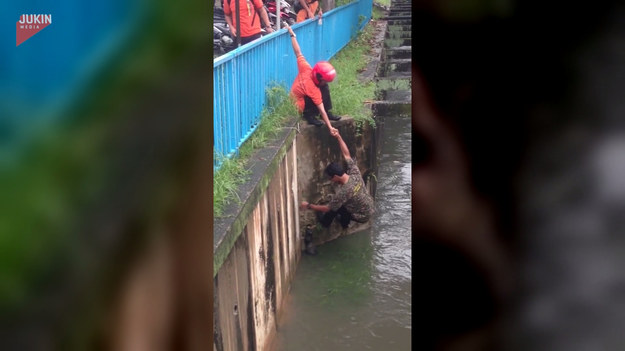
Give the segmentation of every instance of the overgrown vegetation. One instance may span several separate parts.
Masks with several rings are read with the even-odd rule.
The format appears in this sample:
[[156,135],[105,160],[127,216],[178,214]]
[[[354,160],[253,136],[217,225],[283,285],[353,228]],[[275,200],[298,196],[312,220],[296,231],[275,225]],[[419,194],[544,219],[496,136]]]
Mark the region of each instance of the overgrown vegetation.
[[335,7],[339,7],[350,3],[356,1],[354,0],[336,0],[335,3]]
[[[276,136],[278,132],[289,118],[298,118],[299,114],[290,100],[284,88],[278,85],[274,85],[267,90],[267,107],[263,110],[261,123],[255,132],[242,146],[239,151],[239,155],[227,160],[220,155],[214,157],[222,157],[223,162],[219,169],[214,173],[213,208],[215,218],[224,216],[224,208],[233,201],[239,201],[237,194],[238,186],[246,181],[249,173],[246,167],[246,163],[253,152],[265,145],[267,141]],[[359,81],[359,74],[367,65],[366,55],[371,47],[370,42],[373,36],[373,27],[368,24],[363,31],[330,61],[338,72],[337,77],[330,85],[332,95],[333,113],[340,115],[350,115],[354,120],[357,128],[361,128],[365,122],[375,126],[371,110],[365,106],[366,101],[374,99],[375,87],[373,81],[364,83]]]
[[237,156],[227,159],[220,155],[214,155],[222,160],[220,168],[214,173],[213,188],[213,206],[214,216],[219,217],[223,216],[224,207],[232,201],[239,201],[237,193],[238,186],[246,181],[249,173],[246,167],[247,162],[254,151],[265,146],[269,140],[276,137],[278,133],[288,120],[295,118],[298,114],[297,110],[290,100],[286,91],[282,86],[275,84],[266,90],[266,106],[262,113],[261,123],[256,130],[240,148]]
[[391,0],[374,0],[374,3],[387,7],[390,7]]
[[371,47],[371,43],[374,33],[374,27],[368,24],[357,38],[351,42],[331,60],[337,72],[337,77],[335,81],[331,83],[332,100],[333,108],[336,114],[351,116],[355,121],[357,128],[361,128],[365,122],[375,127],[375,122],[373,118],[371,109],[366,107],[366,102],[374,99],[375,89],[375,83],[372,81],[362,83],[359,79],[359,75],[366,66],[368,62],[366,58]]
[[372,10],[372,19],[374,20],[378,20],[384,16],[384,15],[383,11],[379,8],[377,7],[373,7]]

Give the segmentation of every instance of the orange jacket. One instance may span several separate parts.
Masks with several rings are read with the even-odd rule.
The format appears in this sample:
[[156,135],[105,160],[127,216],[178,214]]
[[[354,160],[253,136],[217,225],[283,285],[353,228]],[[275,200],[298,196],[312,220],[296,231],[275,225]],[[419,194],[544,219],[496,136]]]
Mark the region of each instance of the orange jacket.
[[[257,34],[261,32],[261,26],[260,28],[261,19],[258,10],[262,8],[263,4],[261,0],[239,0],[239,13],[241,22],[240,27],[240,37],[248,37]],[[236,9],[234,1],[237,0],[226,0],[223,2],[225,15],[232,17],[232,22],[235,29],[236,29],[237,17],[234,13]]]
[[319,87],[312,81],[312,68],[309,63],[305,60],[304,55],[297,56],[298,74],[295,79],[291,88],[291,96],[295,104],[300,112],[303,112],[305,105],[304,97],[307,96],[312,99],[312,100],[315,105],[319,105],[323,102],[321,93]]

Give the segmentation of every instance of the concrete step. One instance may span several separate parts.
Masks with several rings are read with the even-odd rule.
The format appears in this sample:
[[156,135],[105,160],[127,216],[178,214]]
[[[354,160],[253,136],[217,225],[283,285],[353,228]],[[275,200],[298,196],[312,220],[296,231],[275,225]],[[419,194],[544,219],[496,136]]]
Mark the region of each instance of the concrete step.
[[407,102],[403,101],[374,101],[372,105],[373,114],[378,117],[390,116],[399,117],[411,117],[411,107],[412,105],[410,101]]
[[406,24],[412,23],[412,19],[411,16],[388,16],[381,19],[388,21],[389,23],[393,22],[392,23],[403,21],[405,25]]
[[387,31],[385,35],[385,38],[388,39],[407,39],[405,38],[411,39],[411,36],[412,32],[408,31],[398,31],[390,32],[392,31]]
[[412,32],[411,28],[411,24],[405,24],[391,25],[387,23],[388,24],[387,28],[387,32],[397,32],[401,31],[406,32]]
[[400,76],[407,75],[411,74],[412,65],[411,64],[411,60],[407,59],[402,60],[394,60],[383,62],[382,61],[380,65],[378,71],[378,77]]
[[411,90],[378,90],[375,94],[377,100],[384,101],[406,102],[410,102],[412,97],[411,94]]
[[387,48],[391,48],[402,47],[411,46],[411,38],[393,39],[388,38],[384,42],[384,47]]
[[393,17],[404,16],[411,17],[411,11],[395,11],[391,10],[388,14],[387,16],[389,17]]
[[389,19],[387,22],[388,25],[411,25],[412,21],[411,18],[407,18],[409,19]]
[[376,83],[376,87],[377,91],[398,90],[411,90],[411,78],[413,77],[395,78],[391,79],[386,77],[379,77]]
[[411,46],[406,46],[404,47],[398,47],[385,49],[384,55],[385,61],[397,59],[409,59],[412,57]]
[[380,74],[380,78],[394,78],[392,79],[399,78],[410,78],[411,76],[411,71],[405,71],[407,72],[401,71],[389,71],[387,72],[382,72],[385,74],[381,75]]

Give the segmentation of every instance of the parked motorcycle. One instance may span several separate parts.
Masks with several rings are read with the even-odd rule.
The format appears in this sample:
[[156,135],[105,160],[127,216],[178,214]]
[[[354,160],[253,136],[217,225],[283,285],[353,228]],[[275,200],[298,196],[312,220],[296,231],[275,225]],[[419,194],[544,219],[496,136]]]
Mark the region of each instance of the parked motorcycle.
[[236,48],[236,38],[233,38],[232,34],[227,23],[225,19],[225,15],[222,8],[214,7],[213,28],[213,45],[214,57],[220,56]]
[[236,48],[236,44],[235,39],[233,39],[229,29],[226,23],[214,23],[213,26],[214,35],[213,36],[213,48],[215,56],[220,56]]
[[[213,27],[213,48],[215,56],[220,56],[232,50],[237,47],[236,41],[236,37],[233,37],[225,18],[224,12],[222,8],[216,7],[214,8]],[[290,25],[295,23],[297,15],[293,12],[292,7],[289,3],[284,0],[280,0],[280,15],[281,27],[284,27],[285,22]],[[275,0],[269,0],[264,5],[265,9],[267,12],[272,28],[276,29],[276,5]],[[261,35],[266,35],[265,25],[261,20]]]
[[[285,0],[280,0],[280,15],[281,27],[284,27],[283,22],[291,25],[295,23],[297,15],[293,10],[291,5]],[[270,21],[275,28],[277,18],[276,13],[277,6],[275,0],[270,0],[266,2],[265,7],[268,13]]]

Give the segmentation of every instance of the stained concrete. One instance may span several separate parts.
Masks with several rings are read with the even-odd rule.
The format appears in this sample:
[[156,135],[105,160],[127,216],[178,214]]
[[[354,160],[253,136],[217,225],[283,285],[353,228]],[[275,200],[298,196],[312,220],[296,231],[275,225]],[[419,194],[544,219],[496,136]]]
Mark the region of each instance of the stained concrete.
[[[214,328],[215,350],[264,350],[275,334],[277,317],[280,313],[283,296],[288,292],[288,285],[294,274],[296,265],[300,256],[299,221],[297,214],[297,144],[294,139],[295,129],[286,128],[281,139],[252,157],[254,179],[241,190],[240,194],[247,194],[246,200],[232,218],[220,218],[220,226],[227,222],[232,224],[216,243],[215,264],[220,263],[215,270],[214,285]],[[242,228],[237,233],[234,228]]]
[[[300,146],[298,157],[299,167],[298,174],[301,200],[317,204],[327,204],[331,199],[335,191],[334,185],[325,174],[325,168],[329,162],[345,162],[336,139],[330,135],[325,127],[319,128],[310,126],[306,126],[298,136],[297,141]],[[376,178],[370,175],[376,173],[376,163],[378,136],[376,129],[365,124],[358,133],[352,117],[344,116],[340,121],[332,122],[333,126],[338,129],[349,150],[352,157],[356,162],[370,193],[375,197],[375,188]],[[362,224],[352,222],[347,230],[343,229],[336,220],[328,230],[318,226],[314,211],[301,211],[300,217],[302,237],[307,224],[314,227],[313,244],[318,245],[333,240],[343,235],[347,235],[367,228],[370,223]]]
[[293,121],[279,133],[278,137],[264,148],[257,151],[250,159],[247,169],[251,172],[250,179],[238,188],[237,196],[240,202],[232,202],[224,209],[225,217],[215,218],[214,225],[214,275],[218,273],[219,268],[230,251],[238,237],[242,232],[247,219],[255,205],[266,190],[271,178],[275,173],[280,159],[279,155],[284,155],[295,137],[295,128],[297,122]]
[[[330,136],[325,127],[319,129],[304,124],[298,137],[298,142],[300,149],[298,156],[300,168],[299,174],[300,194],[301,199],[307,201],[318,204],[325,204],[329,202],[334,191],[334,186],[324,174],[327,163],[344,161],[336,139]],[[344,116],[341,120],[332,123],[340,132],[350,151],[352,158],[356,161],[370,194],[375,197],[376,185],[376,164],[379,133],[376,128],[366,124],[359,128],[355,126],[353,119],[349,116]],[[313,236],[313,244],[319,245],[342,236],[347,235],[360,231],[369,227],[369,223],[360,224],[353,221],[348,228],[344,229],[335,221],[329,229],[325,229],[318,225],[314,211],[302,211],[300,218],[300,231],[303,238],[306,225],[315,228]],[[387,25],[386,21],[378,21],[372,20],[371,24],[375,29],[367,64],[359,76],[360,82],[367,82],[375,79],[380,68],[384,48],[383,46]]]

